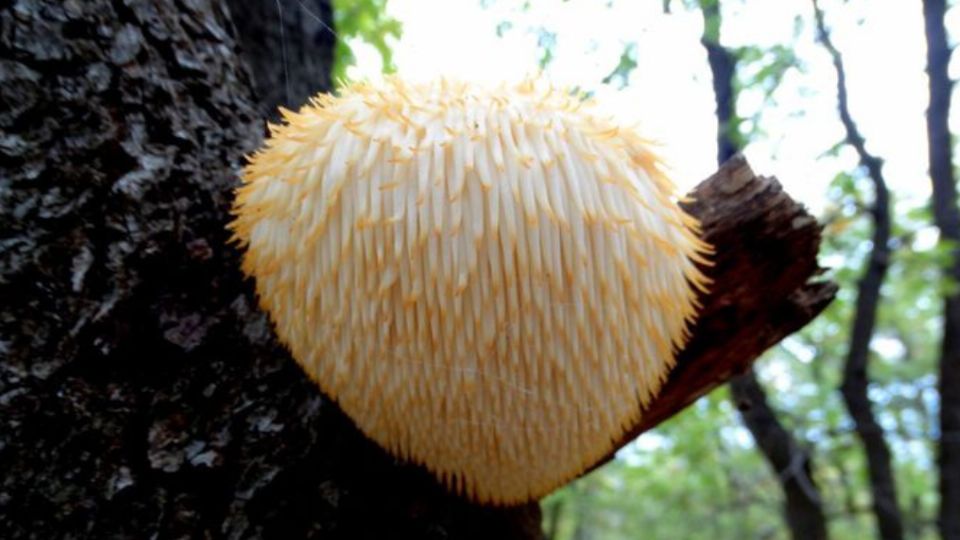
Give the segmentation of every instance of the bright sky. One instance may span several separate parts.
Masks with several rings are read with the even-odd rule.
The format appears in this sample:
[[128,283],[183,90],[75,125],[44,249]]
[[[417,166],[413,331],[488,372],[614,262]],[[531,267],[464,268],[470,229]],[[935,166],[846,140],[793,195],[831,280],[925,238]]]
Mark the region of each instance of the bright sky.
[[[483,81],[515,80],[537,70],[539,56],[537,28],[543,27],[557,35],[555,57],[544,74],[556,83],[595,91],[599,102],[628,124],[638,119],[646,135],[662,142],[677,183],[689,188],[715,170],[715,125],[710,73],[700,39],[702,20],[699,13],[686,11],[677,0],[672,14],[663,14],[661,0],[533,0],[528,11],[519,9],[523,2],[503,0],[389,0],[388,11],[404,24],[403,37],[393,45],[398,72],[409,78],[428,79],[443,75]],[[845,55],[854,117],[865,135],[869,149],[886,160],[885,175],[899,197],[920,200],[928,197],[924,112],[927,103],[922,12],[919,2],[852,0],[848,2],[823,1],[836,43]],[[795,48],[805,70],[791,72],[775,95],[776,105],[764,107],[761,125],[767,135],[749,145],[746,154],[758,173],[777,175],[789,193],[818,212],[825,206],[826,185],[839,170],[852,170],[857,160],[850,150],[837,159],[817,159],[844,136],[836,112],[834,72],[828,56],[814,41],[814,30],[808,23],[794,40],[795,17],[802,14],[807,22],[812,8],[809,0],[728,0],[725,5],[722,41],[728,46],[785,44]],[[623,91],[600,82],[616,65],[625,44],[636,43],[638,67]],[[349,73],[355,77],[376,77],[381,59],[371,47],[353,43],[359,64]],[[759,91],[745,91],[738,104],[740,116],[750,116],[763,106]],[[960,31],[960,15],[954,9],[949,18],[950,26]],[[498,37],[497,26],[506,21],[513,24]],[[960,115],[953,114],[953,131],[960,129]],[[953,61],[952,77],[960,76],[960,67]]]

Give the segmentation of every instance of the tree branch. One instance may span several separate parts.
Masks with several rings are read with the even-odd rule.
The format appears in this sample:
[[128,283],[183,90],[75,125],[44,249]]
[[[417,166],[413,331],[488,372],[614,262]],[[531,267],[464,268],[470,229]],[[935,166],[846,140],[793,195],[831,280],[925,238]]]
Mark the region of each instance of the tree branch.
[[867,151],[864,139],[850,113],[846,83],[846,75],[841,54],[832,42],[817,0],[812,0],[819,40],[830,55],[837,75],[837,94],[839,115],[845,130],[845,142],[854,148],[874,187],[874,199],[871,211],[873,222],[872,246],[864,273],[859,282],[854,316],[841,390],[846,406],[855,423],[858,435],[863,443],[866,454],[873,495],[873,505],[882,538],[889,540],[903,539],[903,523],[897,500],[895,478],[892,471],[891,458],[882,427],[876,421],[868,394],[869,376],[870,342],[874,332],[881,289],[889,265],[891,224],[889,193],[882,171],[882,161]]
[[713,281],[710,293],[701,298],[703,307],[693,331],[693,337],[681,353],[662,391],[647,407],[641,420],[622,440],[620,447],[665,421],[717,387],[746,370],[760,354],[816,317],[832,300],[837,288],[831,281],[810,281],[821,272],[816,260],[820,239],[820,227],[804,208],[785,193],[776,178],[756,176],[743,156],[735,156],[690,194],[694,201],[687,206],[688,211],[702,221],[704,238],[715,247],[714,266],[703,270]]

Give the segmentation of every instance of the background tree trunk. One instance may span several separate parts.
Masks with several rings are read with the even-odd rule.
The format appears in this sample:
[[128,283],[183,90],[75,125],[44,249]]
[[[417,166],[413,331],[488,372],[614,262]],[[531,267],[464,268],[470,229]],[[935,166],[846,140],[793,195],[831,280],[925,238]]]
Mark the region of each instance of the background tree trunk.
[[[248,11],[232,20],[226,4],[201,0],[0,1],[0,217],[0,462],[0,530],[5,538],[110,537],[537,538],[541,521],[537,504],[511,509],[484,509],[444,493],[422,469],[401,465],[360,435],[346,417],[305,378],[276,340],[239,269],[238,252],[226,246],[225,224],[243,155],[257,147],[264,133],[263,116],[287,96],[270,9],[276,1],[232,2]],[[308,20],[287,24],[298,13],[296,0],[283,3],[291,102],[328,85],[329,43],[312,31]]]
[[[952,51],[948,44],[945,17],[947,8],[945,0],[924,0],[923,5],[927,46],[927,71],[929,78],[929,104],[927,112],[927,126],[929,150],[929,168],[933,189],[933,215],[943,240],[953,243],[952,264],[945,271],[946,277],[960,284],[960,209],[957,205],[957,192],[953,161],[953,141],[949,129],[949,120],[953,82],[949,79],[948,68]],[[960,293],[954,292],[944,299],[944,316],[939,379],[940,404],[939,485],[940,496],[939,529],[944,540],[960,540]]]
[[813,464],[809,453],[795,442],[793,436],[784,428],[767,402],[765,392],[752,370],[730,382],[731,387],[744,423],[753,435],[757,445],[776,473],[784,491],[786,520],[794,539],[820,539],[827,538],[826,522],[819,490],[813,478],[812,471]]
[[870,481],[873,511],[877,521],[879,536],[886,540],[901,540],[904,536],[903,518],[899,506],[891,453],[882,427],[877,421],[869,395],[869,377],[870,343],[873,338],[881,295],[881,288],[886,277],[891,255],[890,245],[891,223],[890,197],[883,171],[882,160],[868,152],[864,138],[853,119],[850,111],[845,70],[841,54],[833,43],[817,0],[812,0],[818,39],[830,55],[835,70],[838,111],[845,135],[844,142],[856,151],[860,166],[871,181],[874,188],[873,200],[869,211],[872,223],[871,247],[863,273],[858,282],[856,301],[841,391],[846,407],[855,424],[857,434],[863,444]]

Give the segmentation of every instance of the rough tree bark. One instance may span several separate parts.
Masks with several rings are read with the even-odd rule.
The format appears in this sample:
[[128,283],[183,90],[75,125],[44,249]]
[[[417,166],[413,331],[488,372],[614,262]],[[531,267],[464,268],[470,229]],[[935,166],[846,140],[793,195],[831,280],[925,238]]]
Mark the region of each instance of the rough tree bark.
[[853,419],[866,454],[873,502],[873,510],[877,520],[880,536],[886,540],[900,540],[904,534],[890,452],[882,428],[876,420],[868,393],[869,375],[870,344],[874,331],[881,294],[881,289],[889,264],[891,223],[889,193],[883,173],[881,160],[867,151],[864,139],[850,113],[846,83],[846,75],[841,54],[832,42],[817,0],[813,2],[818,38],[830,55],[836,72],[838,111],[845,130],[845,142],[856,150],[860,165],[866,172],[874,187],[874,200],[870,209],[873,225],[871,248],[864,272],[859,281],[856,301],[841,391],[847,409]]
[[[264,133],[263,104],[256,99],[225,5],[218,2],[170,0],[63,1],[0,3],[0,102],[0,167],[0,330],[2,353],[0,364],[0,529],[5,537],[303,537],[536,538],[540,522],[537,504],[507,510],[480,508],[445,494],[424,471],[400,464],[363,438],[333,404],[322,397],[279,346],[240,273],[238,253],[226,245],[228,212],[242,156],[257,147]],[[310,40],[290,37],[289,59],[307,54],[293,52]],[[279,48],[265,39],[267,50],[250,54],[275,54]]]
[[[238,253],[226,243],[230,203],[243,155],[257,147],[264,133],[263,116],[277,96],[256,97],[261,75],[271,78],[270,63],[244,65],[251,55],[277,55],[276,43],[238,34],[225,4],[201,0],[0,0],[0,267],[0,528],[5,538],[108,537],[539,538],[541,514],[536,503],[512,508],[479,507],[444,492],[425,470],[398,462],[359,434],[349,420],[306,379],[274,337],[266,317],[257,310],[251,283],[240,275]],[[691,211],[703,219],[706,238],[718,247],[717,265],[707,270],[716,281],[692,340],[659,399],[652,403],[639,430],[647,429],[730,377],[769,346],[812,319],[833,297],[832,284],[806,284],[815,273],[819,227],[770,178],[756,178],[742,160],[735,160],[699,188]],[[317,42],[285,31],[288,61]]]
[[330,70],[333,63],[336,37],[333,31],[333,14],[329,0],[228,0],[232,21],[236,28],[236,39],[240,42],[240,57],[251,70],[260,116],[275,121],[279,119],[278,107],[296,108],[318,92],[331,90]]
[[[751,368],[744,373],[732,379],[730,385],[731,394],[744,423],[761,452],[776,474],[784,493],[784,514],[793,539],[825,539],[828,534],[819,490],[812,475],[812,457],[782,425],[768,401],[764,390]],[[700,2],[705,26],[701,42],[707,52],[716,103],[718,163],[724,163],[739,150],[736,131],[735,85],[736,56],[719,42],[721,20],[719,1],[711,0]]]
[[[943,240],[953,243],[952,263],[945,274],[956,282],[960,283],[960,231],[960,210],[957,205],[956,180],[953,167],[953,142],[948,125],[953,84],[948,75],[948,67],[952,51],[949,46],[945,24],[946,0],[924,0],[923,5],[927,46],[927,68],[930,98],[927,113],[927,125],[929,152],[929,168],[933,189],[933,215]],[[940,496],[939,529],[944,540],[960,540],[960,439],[960,293],[953,293],[944,299],[944,325],[941,349],[939,386],[940,402],[939,490]]]

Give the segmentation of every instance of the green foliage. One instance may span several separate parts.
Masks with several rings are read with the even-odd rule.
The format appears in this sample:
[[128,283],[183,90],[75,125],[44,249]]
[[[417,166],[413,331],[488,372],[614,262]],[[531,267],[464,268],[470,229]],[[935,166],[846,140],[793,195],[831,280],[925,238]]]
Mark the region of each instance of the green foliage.
[[[803,68],[792,47],[781,44],[766,48],[751,46],[740,47],[733,51],[737,64],[737,73],[734,81],[736,94],[740,95],[747,91],[761,93],[764,106],[773,104],[775,91],[780,88],[786,74],[793,70],[802,70]],[[745,143],[762,135],[761,108],[754,111],[746,118],[739,118],[732,126],[734,140]],[[837,151],[843,147],[842,142]]]
[[538,63],[540,70],[547,68],[554,58],[554,50],[557,40],[557,33],[550,31],[544,27],[540,27],[537,31],[538,39],[538,47],[541,51],[541,55]]
[[605,84],[610,84],[615,81],[620,89],[625,88],[629,83],[629,77],[631,73],[637,66],[637,44],[634,42],[624,45],[624,49],[619,58],[617,66],[605,77],[601,80]]
[[724,389],[704,399],[621,452],[620,458],[547,499],[544,504],[544,514],[549,517],[558,505],[561,509],[555,540],[586,538],[608,539],[657,538],[712,539],[719,538],[753,538],[760,530],[775,533],[779,530],[779,504],[776,485],[760,455],[744,446],[745,436]]
[[[537,39],[537,45],[540,55],[536,63],[541,71],[547,69],[554,59],[556,46],[558,37],[556,32],[546,26],[540,25],[526,27],[525,31],[535,35]],[[505,20],[498,23],[495,30],[497,36],[502,37],[508,32],[515,28],[514,22],[509,20]],[[532,3],[527,0],[513,8],[513,12],[519,15],[527,14],[532,9]],[[480,0],[481,7],[488,10],[497,0]]]
[[351,38],[357,38],[375,47],[381,57],[384,72],[389,73],[395,71],[392,51],[388,42],[388,37],[399,38],[402,32],[402,27],[399,21],[387,15],[386,10],[387,0],[333,0],[335,28],[339,36],[336,46],[334,64],[332,72],[333,78],[338,84],[345,80],[347,68],[355,63],[355,56],[348,42]]
[[718,0],[698,0],[699,8],[704,13],[704,21],[703,40],[707,42],[716,44],[720,43],[721,16],[719,10]]
[[784,76],[789,70],[800,67],[799,61],[793,49],[783,44],[778,44],[768,48],[762,48],[754,46],[741,47],[734,52],[738,62],[738,83],[741,88],[761,89],[767,98],[771,97],[773,93],[780,85]]
[[574,97],[581,101],[587,101],[594,97],[594,92],[581,88],[578,84],[578,86],[571,87],[568,91],[569,94]]
[[[938,282],[939,266],[948,259],[930,238],[930,222],[920,207],[897,205],[894,249],[878,315],[877,329],[871,347],[871,399],[894,456],[894,465],[906,524],[915,539],[933,537],[932,519],[936,512],[935,477],[932,473],[936,398],[933,374],[938,353],[940,291],[930,285]],[[837,516],[830,524],[835,537],[852,538],[864,536],[875,527],[870,508],[870,490],[861,448],[850,420],[837,396],[848,343],[856,288],[869,248],[870,223],[866,208],[859,202],[862,178],[840,173],[831,186],[831,195],[839,195],[834,206],[826,208],[824,220],[827,225],[820,259],[831,266],[830,277],[842,286],[836,301],[815,321],[790,340],[812,352],[810,367],[820,371],[820,378],[806,378],[805,370],[790,370],[794,388],[808,388],[809,393],[792,390],[772,395],[781,410],[789,411],[794,430],[812,435],[806,438],[814,444],[818,474],[828,511]],[[769,353],[773,359],[782,355],[784,345]]]

